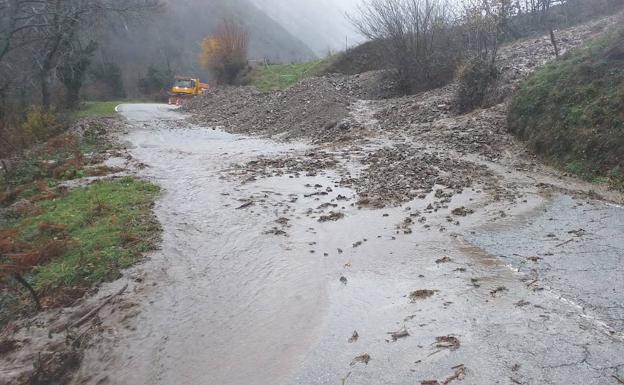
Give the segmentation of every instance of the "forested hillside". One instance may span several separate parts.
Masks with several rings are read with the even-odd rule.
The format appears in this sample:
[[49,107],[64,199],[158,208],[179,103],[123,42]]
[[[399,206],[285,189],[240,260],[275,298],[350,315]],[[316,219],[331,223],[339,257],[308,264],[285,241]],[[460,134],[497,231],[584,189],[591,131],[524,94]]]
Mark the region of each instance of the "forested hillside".
[[168,0],[160,12],[139,24],[111,30],[107,34],[110,43],[103,46],[98,56],[101,63],[112,61],[120,67],[123,74],[125,86],[131,95],[138,93],[138,80],[147,76],[164,77],[166,72],[206,77],[207,75],[199,64],[200,44],[203,38],[211,34],[218,23],[224,18],[234,18],[246,27],[250,35],[250,59],[265,59],[275,62],[297,62],[309,60],[316,56],[312,50],[247,0],[214,0],[209,2],[200,0]]

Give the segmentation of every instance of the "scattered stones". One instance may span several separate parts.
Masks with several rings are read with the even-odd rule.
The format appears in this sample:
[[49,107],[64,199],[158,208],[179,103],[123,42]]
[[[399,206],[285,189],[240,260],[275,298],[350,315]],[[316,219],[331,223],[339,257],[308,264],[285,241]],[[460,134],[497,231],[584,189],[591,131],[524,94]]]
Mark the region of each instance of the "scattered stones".
[[460,216],[464,217],[470,214],[474,214],[474,210],[465,208],[464,206],[461,207],[459,207],[452,210],[452,214],[456,216]]
[[460,342],[458,338],[454,336],[448,335],[450,336],[444,336],[436,337],[435,347],[439,349],[448,349],[452,351],[458,350],[460,346]]
[[227,173],[246,181],[252,181],[260,177],[274,177],[286,175],[298,175],[303,174],[307,176],[316,176],[321,170],[332,169],[337,165],[338,161],[330,154],[324,151],[309,151],[302,154],[296,154],[278,158],[267,158],[263,157],[243,164],[234,165]]
[[357,331],[354,331],[352,335],[348,340],[349,343],[355,343],[359,339],[359,335]]
[[362,363],[366,365],[370,362],[371,358],[369,354],[367,353],[365,353],[361,355],[354,358],[351,363],[350,365],[353,366],[359,363]]
[[355,188],[360,197],[359,205],[379,208],[389,205],[396,205],[410,201],[433,191],[434,186],[442,185],[453,191],[462,189],[472,185],[475,177],[484,177],[491,174],[485,166],[481,166],[465,161],[455,159],[441,153],[429,153],[425,149],[401,144],[394,147],[387,147],[367,155],[362,161],[367,167],[363,173],[357,178],[346,178],[341,181],[342,186]]
[[282,236],[288,236],[287,232],[283,230],[276,227],[273,227],[273,228],[265,232],[265,234],[269,235]]
[[452,261],[451,257],[445,256],[441,258],[436,260],[435,263],[437,264],[441,264],[453,262]]
[[249,201],[249,202],[244,203],[235,209],[238,210],[239,210],[247,208],[253,205],[254,205],[254,203],[253,201]]
[[497,295],[498,294],[509,290],[506,287],[502,286],[501,286],[489,292],[492,297],[496,297]]
[[408,331],[404,326],[401,330],[393,332],[389,332],[386,334],[389,334],[394,342],[395,342],[399,339],[408,337],[410,335]]
[[337,221],[345,217],[345,214],[341,212],[336,212],[332,211],[327,215],[323,215],[317,220],[320,222]]
[[437,291],[438,290],[421,289],[420,290],[412,291],[414,292],[410,293],[409,298],[412,303],[417,301],[420,300],[428,298],[434,295]]

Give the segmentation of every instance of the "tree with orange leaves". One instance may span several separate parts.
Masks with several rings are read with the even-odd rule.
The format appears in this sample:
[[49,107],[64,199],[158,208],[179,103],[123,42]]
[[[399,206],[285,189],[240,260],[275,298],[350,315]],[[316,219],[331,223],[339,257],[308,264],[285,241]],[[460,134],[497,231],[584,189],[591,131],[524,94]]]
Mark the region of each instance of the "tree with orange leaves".
[[222,84],[234,84],[241,72],[247,67],[248,63],[247,57],[248,55],[249,35],[246,29],[240,24],[232,19],[224,19],[219,25],[213,34],[202,41],[202,51],[200,61],[203,66],[211,72],[216,82]]

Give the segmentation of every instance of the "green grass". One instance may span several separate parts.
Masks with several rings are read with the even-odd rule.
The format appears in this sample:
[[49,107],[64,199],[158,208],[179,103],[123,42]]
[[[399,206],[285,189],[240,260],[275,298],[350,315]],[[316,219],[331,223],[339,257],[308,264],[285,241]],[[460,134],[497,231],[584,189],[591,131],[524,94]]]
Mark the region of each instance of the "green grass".
[[66,304],[81,296],[85,291],[101,282],[117,278],[121,270],[137,262],[146,251],[153,250],[158,244],[159,226],[152,212],[152,206],[159,192],[159,188],[150,183],[132,178],[105,180],[87,186],[68,190],[58,188],[62,181],[93,175],[107,175],[114,171],[98,165],[107,150],[113,145],[106,140],[106,123],[96,121],[90,123],[81,136],[66,134],[60,135],[26,152],[20,162],[12,165],[9,173],[0,176],[0,326],[8,321],[31,314],[34,308],[32,300],[27,291],[13,279],[14,266],[43,298],[45,303],[52,306]]
[[329,61],[326,59],[297,64],[263,65],[252,70],[250,77],[250,84],[254,86],[259,90],[265,92],[283,90],[295,84],[305,78],[317,75],[321,73],[327,68]]
[[583,48],[570,53],[539,70],[522,84],[512,103],[508,118],[510,130],[521,139],[525,140],[533,151],[567,171],[589,180],[602,182],[608,179],[616,188],[622,185],[622,176],[620,171],[624,166],[624,47],[620,44],[624,38],[624,28],[606,33]]
[[[0,228],[0,235],[15,232],[17,236],[11,236],[10,242],[25,248],[22,253],[44,253],[52,248],[50,243],[60,244],[60,253],[34,267],[24,275],[37,292],[49,304],[64,304],[73,300],[98,283],[118,278],[122,269],[129,267],[141,259],[143,253],[154,250],[158,244],[160,228],[152,212],[153,203],[159,193],[159,188],[151,183],[127,177],[116,181],[101,181],[87,187],[77,188],[58,198],[36,203],[37,214],[14,218]],[[20,315],[28,314],[32,308],[32,301],[23,288],[16,284],[8,274],[0,290],[0,303],[5,309],[0,310],[0,325]],[[0,239],[6,245],[7,239]]]
[[77,119],[84,118],[88,118],[107,117],[115,115],[115,107],[122,103],[122,101],[92,101],[84,103],[82,107],[73,113],[73,118]]
[[158,226],[152,214],[151,208],[159,189],[148,182],[127,178],[119,181],[103,181],[87,187],[74,190],[61,199],[43,202],[38,205],[44,214],[20,220],[16,225],[25,241],[36,243],[51,235],[40,230],[38,226],[42,223],[58,224],[66,228],[62,232],[68,243],[68,248],[63,256],[34,269],[32,276],[33,285],[39,291],[44,293],[52,290],[77,287],[86,287],[118,276],[120,269],[127,268],[136,262],[144,252],[154,249],[157,240]]

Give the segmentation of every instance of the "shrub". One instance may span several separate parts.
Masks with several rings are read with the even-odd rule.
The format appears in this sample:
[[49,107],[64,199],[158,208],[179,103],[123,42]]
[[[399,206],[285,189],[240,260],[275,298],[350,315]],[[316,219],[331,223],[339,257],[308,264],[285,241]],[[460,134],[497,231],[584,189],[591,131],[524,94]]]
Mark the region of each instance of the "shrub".
[[154,97],[158,97],[165,92],[166,89],[173,83],[174,75],[170,69],[164,69],[153,66],[149,66],[145,77],[139,79],[138,84],[139,91],[144,95]]
[[202,45],[201,64],[210,71],[215,81],[221,84],[234,84],[248,66],[248,62],[247,57],[248,53],[249,35],[245,28],[233,20],[227,19],[222,21],[214,34],[203,41]]
[[457,99],[456,101],[459,112],[466,113],[482,106],[488,91],[498,76],[498,70],[489,60],[485,60],[481,58],[476,57],[467,60],[460,66],[457,72],[457,76],[459,87],[457,93]]
[[52,112],[40,106],[37,106],[30,109],[27,114],[25,120],[22,124],[22,128],[27,139],[34,141],[42,141],[47,139],[57,133],[58,133],[58,124],[56,115]]
[[395,81],[402,93],[412,93],[441,86],[451,81],[460,57],[461,49],[461,42],[455,30],[455,25],[447,0],[366,0],[359,9],[359,13],[351,17],[352,24],[362,35],[375,42],[378,47],[382,49],[384,59],[387,67],[393,70]]
[[96,96],[100,99],[122,99],[126,97],[126,93],[121,68],[117,65],[113,63],[102,63],[91,69],[92,87],[90,87],[93,94],[97,92]]

